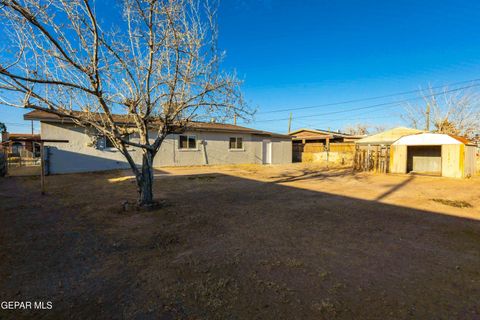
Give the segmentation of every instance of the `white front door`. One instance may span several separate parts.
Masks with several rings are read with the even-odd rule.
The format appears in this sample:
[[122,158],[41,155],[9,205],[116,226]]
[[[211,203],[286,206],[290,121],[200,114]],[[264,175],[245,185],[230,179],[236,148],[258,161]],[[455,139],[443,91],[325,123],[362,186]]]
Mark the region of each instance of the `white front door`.
[[271,140],[263,140],[263,144],[262,153],[263,164],[271,164],[272,162],[272,144]]

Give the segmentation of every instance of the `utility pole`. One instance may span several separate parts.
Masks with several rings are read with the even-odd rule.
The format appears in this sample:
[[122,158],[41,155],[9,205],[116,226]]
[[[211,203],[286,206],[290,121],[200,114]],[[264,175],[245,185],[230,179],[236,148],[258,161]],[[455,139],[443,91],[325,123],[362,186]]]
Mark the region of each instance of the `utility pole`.
[[291,126],[292,118],[293,114],[291,112],[290,115],[288,125],[288,133],[292,132],[291,131]]
[[34,132],[34,124],[32,119],[31,121],[31,133],[33,136]]
[[234,114],[234,125],[238,124],[237,123],[237,116],[238,115]]
[[431,104],[427,103],[426,112],[426,131],[430,131],[430,105]]

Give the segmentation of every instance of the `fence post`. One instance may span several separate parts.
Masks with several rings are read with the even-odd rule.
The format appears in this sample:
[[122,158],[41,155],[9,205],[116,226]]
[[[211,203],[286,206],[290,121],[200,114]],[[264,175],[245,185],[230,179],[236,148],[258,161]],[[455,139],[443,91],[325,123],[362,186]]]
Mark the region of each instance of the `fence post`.
[[41,142],[40,147],[41,165],[41,194],[44,195],[45,193],[45,159],[44,144],[45,143]]
[[385,168],[386,166],[386,171],[384,172],[389,173],[390,171],[390,166],[389,168],[390,162],[390,146],[386,146],[386,164]]

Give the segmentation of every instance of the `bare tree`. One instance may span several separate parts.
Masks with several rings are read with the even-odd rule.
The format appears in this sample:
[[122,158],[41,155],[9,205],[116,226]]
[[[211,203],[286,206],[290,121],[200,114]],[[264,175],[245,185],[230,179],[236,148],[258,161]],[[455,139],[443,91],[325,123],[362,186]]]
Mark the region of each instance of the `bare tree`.
[[430,88],[427,92],[420,92],[423,96],[423,103],[414,105],[410,104],[405,106],[405,112],[402,118],[409,123],[409,125],[415,128],[436,132],[458,135],[472,138],[479,129],[480,123],[480,97],[478,94],[463,90],[449,90],[446,88],[441,92],[436,92]]
[[369,133],[369,126],[365,124],[359,123],[356,124],[347,126],[344,130],[344,132],[353,135],[365,135]]
[[347,126],[344,131],[345,132],[354,135],[362,135],[373,134],[384,131],[386,127],[379,125],[373,125],[362,123],[356,123],[358,124]]
[[[125,157],[136,177],[140,205],[149,206],[154,203],[152,188],[154,158],[167,135],[185,130],[191,122],[214,117],[220,120],[234,116],[248,118],[251,114],[245,104],[239,89],[240,83],[235,76],[221,71],[219,65],[225,55],[217,51],[216,11],[199,0],[122,0],[120,19],[97,16],[95,4],[88,0],[0,0],[0,24],[2,35],[2,50],[0,57],[0,103],[4,105],[45,111],[70,120],[108,138]],[[142,149],[142,165],[138,168],[129,151],[129,145]],[[128,139],[126,135],[132,135],[136,139]]]

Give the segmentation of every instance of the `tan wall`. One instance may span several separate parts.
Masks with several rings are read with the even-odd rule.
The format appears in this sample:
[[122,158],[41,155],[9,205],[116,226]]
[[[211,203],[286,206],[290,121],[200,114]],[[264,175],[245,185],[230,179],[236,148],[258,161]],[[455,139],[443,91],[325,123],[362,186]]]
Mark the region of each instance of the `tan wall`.
[[319,163],[328,162],[333,164],[342,165],[346,165],[350,166],[353,165],[354,155],[350,153],[330,152],[314,152],[316,153],[302,152],[302,162],[310,162]]
[[329,148],[330,152],[350,153],[351,154],[353,155],[355,152],[355,144],[353,143],[331,143]]
[[325,147],[323,143],[306,143],[303,148],[303,152],[310,153],[324,152],[325,151]]
[[465,146],[465,155],[464,172],[464,176],[466,177],[470,177],[475,175],[476,173],[476,163],[477,159],[476,158],[476,146]]
[[304,152],[302,152],[302,162],[329,162],[340,165],[353,165],[353,163],[355,152],[355,144],[334,143],[330,144],[330,151],[326,153],[323,143],[307,143],[304,147]]
[[390,172],[393,173],[406,173],[407,171],[407,146],[401,145],[392,145],[390,149]]

